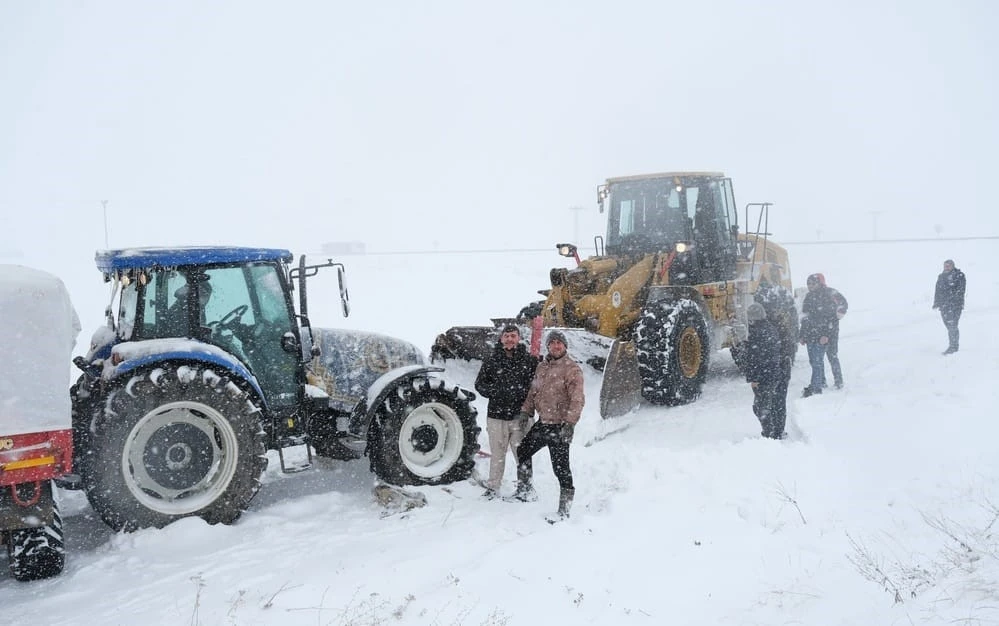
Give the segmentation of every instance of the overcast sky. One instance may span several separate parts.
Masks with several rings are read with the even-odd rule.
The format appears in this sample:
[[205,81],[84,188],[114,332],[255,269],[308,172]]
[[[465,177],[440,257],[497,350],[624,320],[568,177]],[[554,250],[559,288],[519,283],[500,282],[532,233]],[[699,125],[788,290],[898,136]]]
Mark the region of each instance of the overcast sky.
[[997,98],[999,4],[984,1],[672,2],[379,2],[2,2],[0,6],[0,251],[47,255],[67,246],[51,229],[71,231],[86,263],[105,242],[102,201],[107,200],[110,246],[228,243],[315,250],[326,240],[360,240],[371,250],[544,247],[577,234],[585,243],[604,225],[595,205],[595,187],[607,177],[670,170],[722,170],[733,177],[738,202],[774,201],[771,229],[782,240],[871,236],[876,219],[879,237],[925,236],[999,234],[988,183],[999,169]]

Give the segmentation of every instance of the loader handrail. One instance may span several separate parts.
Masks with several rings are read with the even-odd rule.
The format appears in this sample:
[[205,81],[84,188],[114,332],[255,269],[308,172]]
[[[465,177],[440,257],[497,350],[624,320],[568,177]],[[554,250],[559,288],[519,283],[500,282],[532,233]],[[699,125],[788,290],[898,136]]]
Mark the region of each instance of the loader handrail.
[[[747,239],[751,234],[756,238],[753,242],[754,257],[755,255],[755,250],[759,245],[761,236],[763,240],[762,258],[765,262],[766,256],[765,256],[769,234],[768,227],[768,223],[769,207],[774,204],[770,202],[764,202],[760,203],[748,203],[745,207],[745,220],[747,231],[746,230]],[[755,232],[749,231],[749,211],[750,207],[759,207],[760,209]],[[750,280],[754,280],[755,264],[750,262]]]

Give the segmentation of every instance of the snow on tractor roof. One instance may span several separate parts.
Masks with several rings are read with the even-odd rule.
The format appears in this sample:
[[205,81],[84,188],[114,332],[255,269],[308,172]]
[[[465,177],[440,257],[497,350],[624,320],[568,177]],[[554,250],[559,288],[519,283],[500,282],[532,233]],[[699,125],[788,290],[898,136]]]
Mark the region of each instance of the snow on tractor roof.
[[58,277],[43,271],[18,265],[0,264],[0,353],[4,354],[0,366],[0,436],[69,428],[71,423],[69,390],[72,352],[81,326],[65,285]]
[[97,268],[105,274],[127,269],[159,267],[176,267],[186,265],[200,265],[220,263],[239,263],[274,260],[291,261],[293,257],[290,251],[282,249],[218,246],[203,246],[199,247],[181,247],[161,248],[157,247],[137,248],[98,251],[95,256]]

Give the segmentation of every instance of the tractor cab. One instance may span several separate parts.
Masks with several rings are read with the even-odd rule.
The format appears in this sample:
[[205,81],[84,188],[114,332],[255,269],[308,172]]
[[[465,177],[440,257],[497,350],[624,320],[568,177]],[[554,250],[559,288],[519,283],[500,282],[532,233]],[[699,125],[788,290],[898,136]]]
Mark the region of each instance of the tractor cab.
[[608,207],[606,247],[609,256],[637,256],[668,251],[676,253],[670,268],[670,284],[701,284],[734,278],[737,255],[735,229],[737,214],[731,180],[720,173],[668,173],[612,178],[598,188],[598,200],[601,211]]
[[153,340],[172,340],[176,351],[186,350],[185,339],[217,347],[246,367],[256,380],[264,400],[271,411],[297,407],[300,401],[303,361],[299,328],[292,301],[288,264],[292,259],[291,254],[281,250],[222,248],[211,250],[211,263],[195,249],[112,251],[98,253],[98,265],[108,278],[121,285],[121,292],[116,316],[113,302],[109,309],[109,325],[116,335],[114,343]]

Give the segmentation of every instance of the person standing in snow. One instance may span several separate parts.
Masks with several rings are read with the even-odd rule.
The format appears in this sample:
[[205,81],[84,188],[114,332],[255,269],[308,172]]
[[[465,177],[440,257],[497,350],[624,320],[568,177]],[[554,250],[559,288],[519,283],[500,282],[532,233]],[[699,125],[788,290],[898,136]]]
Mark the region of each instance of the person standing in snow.
[[[838,356],[838,349],[839,323],[845,316],[848,310],[848,303],[845,297],[837,290],[826,285],[825,276],[821,273],[816,274],[820,283],[828,292],[835,306],[836,316],[826,348],[826,354],[832,371],[835,389],[843,388],[843,378],[841,366]],[[822,385],[826,386],[825,370],[823,366]]]
[[794,361],[798,347],[799,327],[799,319],[793,297],[788,291],[776,288],[775,284],[762,281],[754,297],[755,301],[763,306],[767,318],[775,326],[781,341],[781,375],[775,393],[771,419],[778,433],[782,434],[786,418],[786,400]]
[[501,485],[505,469],[505,462],[508,449],[513,451],[516,459],[516,450],[530,426],[530,419],[525,419],[520,412],[537,368],[538,359],[529,353],[522,341],[518,326],[510,324],[505,326],[493,351],[483,362],[474,383],[475,390],[488,399],[487,412],[487,432],[490,448],[490,469],[484,497],[491,499],[495,497]]
[[[780,410],[778,394],[781,389],[785,374],[782,365],[784,351],[780,335],[775,325],[767,319],[766,311],[761,304],[754,302],[747,307],[747,318],[749,322],[749,332],[746,345],[746,380],[751,384],[754,394],[753,411],[761,423],[762,436],[779,440],[783,436],[785,417]],[[785,383],[782,391],[786,395],[787,388]]]
[[[806,397],[822,393],[822,388],[826,385],[824,368],[827,348],[831,337],[838,337],[838,322],[840,317],[837,313],[838,306],[834,293],[839,294],[826,286],[824,276],[819,273],[808,275],[806,283],[808,290],[802,306],[802,316],[800,330],[800,342],[806,347],[812,372],[809,385],[804,388],[802,396]],[[833,373],[838,383],[837,387],[842,387],[842,375],[837,352],[833,367]]]
[[948,332],[949,346],[942,354],[946,355],[957,352],[959,347],[959,332],[958,325],[964,306],[966,282],[966,278],[963,272],[956,268],[953,260],[949,259],[943,263],[943,271],[938,277],[936,282],[933,309],[939,309],[942,320]]
[[580,366],[567,356],[567,339],[561,331],[550,331],[546,342],[548,353],[538,367],[521,410],[523,417],[532,418],[536,411],[540,419],[531,428],[517,449],[516,456],[518,460],[518,484],[513,498],[522,501],[535,501],[537,497],[532,485],[532,456],[544,447],[548,447],[554,472],[560,484],[560,496],[556,517],[548,520],[554,522],[568,517],[574,494],[574,488],[569,452],[575,425],[579,421],[585,401],[583,375]]

